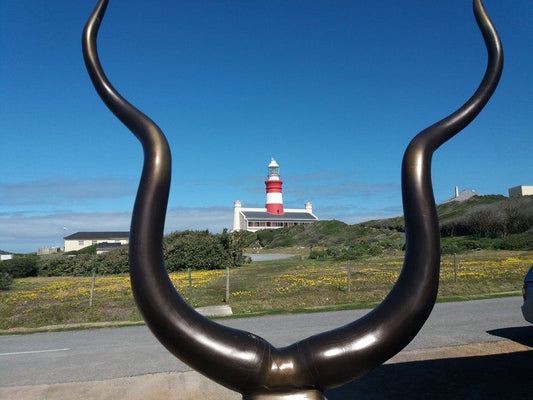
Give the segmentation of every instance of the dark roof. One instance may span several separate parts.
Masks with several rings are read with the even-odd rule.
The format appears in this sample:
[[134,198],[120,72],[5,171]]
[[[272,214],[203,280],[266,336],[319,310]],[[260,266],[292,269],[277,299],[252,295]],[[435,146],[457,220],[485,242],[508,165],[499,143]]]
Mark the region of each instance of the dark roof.
[[283,214],[278,215],[269,213],[265,211],[241,211],[248,221],[279,221],[283,222],[298,221],[315,221],[318,219],[310,213],[306,212],[302,213],[296,212],[287,212]]
[[68,236],[64,237],[65,240],[82,239],[129,239],[129,231],[118,231],[116,232],[78,232]]

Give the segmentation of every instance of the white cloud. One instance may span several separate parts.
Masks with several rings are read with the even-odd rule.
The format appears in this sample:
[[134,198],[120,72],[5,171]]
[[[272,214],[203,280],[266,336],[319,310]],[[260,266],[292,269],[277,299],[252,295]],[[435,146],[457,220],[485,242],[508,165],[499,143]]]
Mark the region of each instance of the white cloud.
[[[42,246],[63,246],[63,237],[79,231],[129,231],[131,211],[97,211],[95,212],[59,212],[42,215],[26,212],[0,213],[0,249],[5,251],[22,252],[31,252]],[[229,207],[207,207],[203,208],[181,207],[174,207],[167,211],[165,234],[178,230],[202,230],[207,229],[213,232],[219,232],[225,228],[232,229],[233,209]],[[322,219],[336,219],[351,224],[362,222],[367,220],[394,217],[402,214],[401,206],[378,209],[366,209],[349,205],[328,205],[314,208],[315,213]]]
[[364,182],[358,179],[355,173],[350,173],[324,170],[315,172],[311,174],[304,174],[289,176],[286,181],[291,182],[284,189],[284,194],[293,201],[300,203],[307,201],[311,201],[317,204],[324,203],[328,203],[332,200],[341,201],[346,201],[346,199],[355,199],[359,202],[362,200],[369,201],[370,199],[391,200],[396,197],[399,198],[401,190],[399,183]]
[[[22,252],[31,252],[42,246],[58,246],[63,244],[63,237],[78,231],[129,231],[131,212],[121,211],[100,212],[60,213],[41,215],[34,215],[21,213],[0,215],[0,249],[5,251]],[[193,208],[177,207],[168,210],[167,214],[165,231],[168,233],[173,231],[189,229],[196,230],[208,229],[214,232],[219,232],[224,228],[231,228],[232,218],[232,209],[227,207]],[[67,226],[68,230],[62,228]]]
[[137,181],[133,179],[107,177],[103,178],[78,179],[48,178],[43,180],[18,183],[0,183],[0,203],[6,206],[55,204],[59,204],[74,200],[78,201],[82,200],[97,199],[114,199],[128,196],[133,197],[135,193]]

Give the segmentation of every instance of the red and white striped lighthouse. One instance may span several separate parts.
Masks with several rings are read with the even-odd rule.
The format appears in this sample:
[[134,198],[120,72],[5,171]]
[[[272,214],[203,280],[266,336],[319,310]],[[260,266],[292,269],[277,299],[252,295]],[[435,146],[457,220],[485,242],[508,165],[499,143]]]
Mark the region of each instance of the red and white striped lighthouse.
[[283,183],[279,174],[279,166],[273,157],[268,167],[268,174],[266,182],[265,180],[266,188],[266,211],[271,214],[276,214],[276,215],[284,213],[283,207],[282,190],[282,183]]

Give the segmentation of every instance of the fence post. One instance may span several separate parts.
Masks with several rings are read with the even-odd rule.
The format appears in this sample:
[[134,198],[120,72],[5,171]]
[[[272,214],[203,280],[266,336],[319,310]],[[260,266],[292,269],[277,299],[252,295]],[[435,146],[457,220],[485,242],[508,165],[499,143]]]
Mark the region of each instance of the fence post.
[[227,305],[229,303],[230,291],[229,287],[230,283],[230,271],[229,267],[226,267],[226,301]]
[[91,286],[89,303],[89,307],[92,307],[93,301],[94,291],[95,285],[95,281],[96,273],[94,269],[93,269]]
[[189,302],[192,308],[193,304],[193,299],[192,282],[191,273],[191,269],[192,268],[188,267],[188,272],[189,290]]
[[347,277],[348,289],[348,293],[351,293],[351,265],[349,259],[347,262]]
[[457,282],[457,276],[458,268],[457,255],[458,254],[454,253],[454,282]]

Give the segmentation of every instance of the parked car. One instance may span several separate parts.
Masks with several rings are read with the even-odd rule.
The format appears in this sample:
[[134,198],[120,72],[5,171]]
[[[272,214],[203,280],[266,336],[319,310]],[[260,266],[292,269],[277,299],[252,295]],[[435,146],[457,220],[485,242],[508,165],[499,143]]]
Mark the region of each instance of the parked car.
[[533,264],[524,278],[524,284],[522,289],[522,293],[524,301],[524,303],[522,306],[522,312],[524,317],[527,322],[533,323]]

